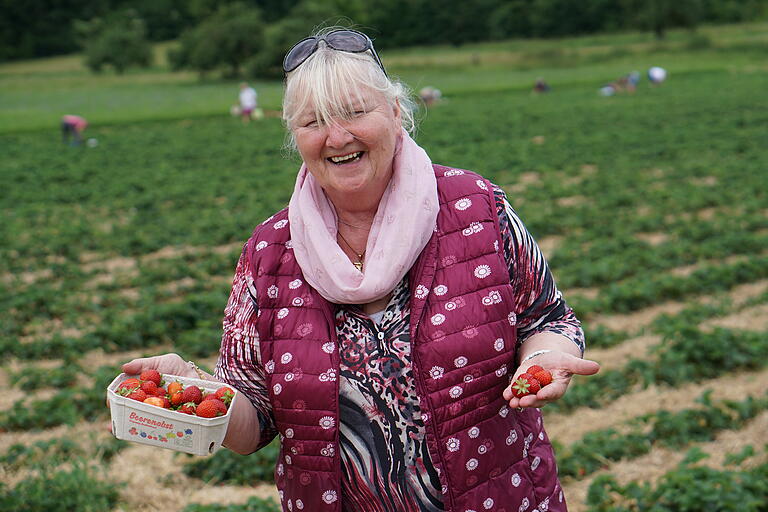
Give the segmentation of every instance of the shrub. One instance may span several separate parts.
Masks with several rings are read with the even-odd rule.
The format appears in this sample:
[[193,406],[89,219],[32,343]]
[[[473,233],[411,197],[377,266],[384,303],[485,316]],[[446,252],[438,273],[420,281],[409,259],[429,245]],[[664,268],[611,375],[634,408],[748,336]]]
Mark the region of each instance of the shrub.
[[260,10],[240,3],[222,6],[213,16],[196,27],[182,34],[179,47],[168,52],[168,58],[174,70],[185,69],[194,69],[202,75],[208,72],[220,70],[227,76],[233,77],[240,75],[244,63],[261,49],[264,44],[264,25]]
[[152,50],[146,36],[145,22],[132,11],[129,10],[112,14],[103,19],[95,18],[89,21],[75,21],[75,30],[79,33],[85,55],[85,62],[88,68],[95,72],[100,72],[105,67],[111,66],[118,73],[123,73],[127,68],[135,66],[148,67],[152,61]]

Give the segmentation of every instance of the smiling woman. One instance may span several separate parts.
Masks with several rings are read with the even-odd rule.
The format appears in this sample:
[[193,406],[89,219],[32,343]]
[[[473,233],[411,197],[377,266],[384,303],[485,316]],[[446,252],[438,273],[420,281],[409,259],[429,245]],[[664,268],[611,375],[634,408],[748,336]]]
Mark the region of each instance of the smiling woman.
[[[289,204],[256,228],[241,254],[225,314],[221,351],[213,378],[238,389],[246,398],[233,408],[224,446],[243,454],[259,450],[279,434],[281,447],[275,479],[284,510],[310,510],[383,512],[455,510],[532,509],[567,510],[539,407],[564,395],[573,374],[595,374],[600,366],[583,358],[584,340],[580,324],[555,285],[543,255],[499,187],[473,172],[433,164],[425,151],[411,138],[413,105],[404,86],[388,77],[367,35],[342,28],[301,40],[285,57],[286,83],[283,114],[293,144],[303,159]],[[146,367],[189,372],[187,365],[176,355],[166,355],[129,362],[123,370],[132,374]],[[536,365],[551,372],[552,380],[528,395],[512,394],[511,378],[526,378],[526,390],[540,387],[525,370]]]

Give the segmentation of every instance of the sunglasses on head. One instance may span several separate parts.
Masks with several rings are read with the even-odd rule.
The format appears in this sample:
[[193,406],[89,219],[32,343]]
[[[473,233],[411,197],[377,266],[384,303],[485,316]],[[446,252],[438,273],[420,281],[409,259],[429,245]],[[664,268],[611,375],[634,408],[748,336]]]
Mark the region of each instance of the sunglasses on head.
[[324,35],[316,37],[308,37],[298,42],[289,50],[284,59],[283,64],[283,69],[286,74],[293,71],[318,49],[319,43],[322,40],[329,47],[335,50],[353,53],[360,53],[370,51],[376,62],[379,66],[386,76],[387,74],[381,61],[373,46],[371,39],[366,35],[358,31],[347,29],[341,29],[332,31]]

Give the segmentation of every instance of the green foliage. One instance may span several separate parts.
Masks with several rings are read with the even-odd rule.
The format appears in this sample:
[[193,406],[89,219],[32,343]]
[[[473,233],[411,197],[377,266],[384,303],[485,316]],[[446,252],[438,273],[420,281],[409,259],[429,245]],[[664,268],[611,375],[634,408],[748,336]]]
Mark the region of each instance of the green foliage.
[[647,483],[630,482],[626,485],[620,485],[613,476],[605,475],[596,478],[589,487],[587,501],[589,507],[587,512],[621,512],[640,511],[657,512],[702,511],[706,510],[760,512],[765,512],[765,498],[768,494],[768,464],[764,464],[753,469],[739,470],[721,470],[705,467],[687,465],[665,474],[654,487]]
[[119,493],[118,486],[94,477],[93,471],[80,464],[75,464],[71,470],[44,471],[38,476],[26,478],[12,488],[7,488],[4,484],[0,484],[0,512],[17,512],[22,510],[30,512],[69,512],[77,510],[83,512],[111,512],[117,504]]
[[279,452],[279,440],[276,439],[260,450],[250,455],[240,455],[228,450],[220,450],[210,457],[196,460],[183,466],[183,472],[188,476],[200,479],[206,482],[248,486],[258,481],[274,482],[274,475],[275,461]]
[[136,66],[145,68],[150,66],[152,62],[152,49],[147,39],[145,24],[135,11],[127,10],[112,13],[105,18],[95,18],[89,21],[77,21],[75,25],[85,53],[85,62],[88,68],[95,72],[100,72],[106,67],[112,67],[117,73],[121,74],[130,67]]
[[63,366],[53,368],[27,367],[23,370],[16,372],[10,372],[10,381],[12,385],[17,387],[26,391],[30,391],[46,387],[58,388],[67,387],[76,382],[78,374],[82,374],[83,370],[80,365],[73,361],[65,361]]
[[246,503],[241,505],[208,505],[192,504],[185,507],[181,512],[280,512],[281,508],[272,498],[266,499],[253,496]]
[[299,40],[323,26],[341,26],[345,27],[366,26],[366,11],[364,2],[360,0],[335,0],[331,1],[315,0],[302,0],[296,4],[286,16],[266,27],[263,43],[246,65],[248,75],[254,77],[283,78],[282,61],[288,49]]
[[179,48],[171,50],[168,56],[174,70],[191,69],[198,71],[202,75],[214,71],[223,71],[224,75],[230,77],[239,76],[246,61],[259,52],[264,43],[264,25],[260,10],[241,2],[221,6],[215,14],[198,25],[182,34]]
[[104,418],[109,412],[104,406],[105,398],[105,389],[119,371],[116,366],[103,366],[96,369],[93,373],[94,384],[90,386],[80,386],[61,389],[53,397],[46,399],[19,399],[6,410],[0,412],[0,430],[18,431],[25,430],[39,430],[64,424],[73,425],[81,421],[91,421]]
[[[710,392],[705,392],[699,400],[705,406],[675,411],[662,410],[635,419],[634,424],[623,433],[611,428],[589,432],[579,441],[566,448],[558,448],[558,467],[560,476],[581,478],[622,459],[632,459],[647,453],[655,446],[662,445],[672,449],[678,450],[696,442],[712,441],[719,431],[738,428],[768,408],[768,395],[760,399],[749,397],[741,402],[725,401],[714,403],[709,399]],[[694,462],[702,459],[692,450],[687,460]],[[752,452],[742,458],[750,456]]]

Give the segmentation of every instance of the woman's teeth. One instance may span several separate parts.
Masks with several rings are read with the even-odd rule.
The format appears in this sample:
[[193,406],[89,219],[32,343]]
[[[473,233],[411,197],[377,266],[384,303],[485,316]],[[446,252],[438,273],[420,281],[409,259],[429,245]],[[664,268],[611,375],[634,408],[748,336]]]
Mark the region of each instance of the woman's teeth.
[[364,152],[357,152],[342,156],[331,157],[329,158],[332,162],[337,164],[342,163],[348,162],[361,157]]

